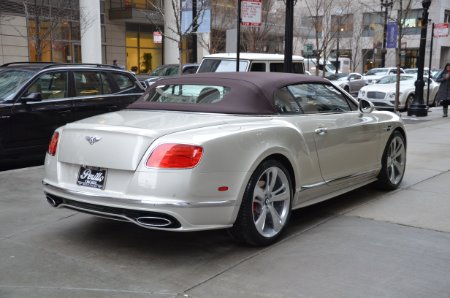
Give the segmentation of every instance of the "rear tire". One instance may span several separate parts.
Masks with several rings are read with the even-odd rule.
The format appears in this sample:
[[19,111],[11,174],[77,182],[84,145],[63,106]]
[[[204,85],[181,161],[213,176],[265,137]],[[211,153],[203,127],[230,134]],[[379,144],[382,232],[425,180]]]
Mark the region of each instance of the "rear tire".
[[388,190],[393,190],[397,188],[400,184],[403,178],[405,170],[406,162],[406,148],[405,139],[402,134],[398,131],[394,131],[390,137],[385,148],[382,158],[382,168],[378,176],[377,186],[381,189]]
[[240,242],[256,246],[262,246],[271,244],[277,241],[285,230],[291,211],[291,204],[293,193],[291,179],[289,173],[283,164],[275,160],[267,160],[260,164],[252,175],[247,185],[236,221],[229,232],[234,239]]

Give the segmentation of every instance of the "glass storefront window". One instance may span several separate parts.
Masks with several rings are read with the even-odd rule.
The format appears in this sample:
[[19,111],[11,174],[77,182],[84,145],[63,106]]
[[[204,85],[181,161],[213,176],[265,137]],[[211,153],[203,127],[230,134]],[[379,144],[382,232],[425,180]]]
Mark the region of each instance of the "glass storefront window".
[[137,24],[127,24],[126,41],[127,63],[127,69],[136,73],[149,73],[162,63],[162,44],[158,43],[154,43],[153,36],[153,32],[157,30],[153,26]]
[[[74,62],[76,63],[81,62],[80,33],[80,27],[79,22],[66,21],[62,21],[52,28],[50,22],[43,19],[39,20],[40,25],[39,32],[39,40],[36,36],[38,31],[36,28],[36,21],[32,19],[28,20],[29,53],[30,61],[69,62],[69,63]],[[41,53],[39,58],[38,47]]]
[[131,32],[127,31],[126,34],[126,46],[129,47],[138,47],[138,32]]

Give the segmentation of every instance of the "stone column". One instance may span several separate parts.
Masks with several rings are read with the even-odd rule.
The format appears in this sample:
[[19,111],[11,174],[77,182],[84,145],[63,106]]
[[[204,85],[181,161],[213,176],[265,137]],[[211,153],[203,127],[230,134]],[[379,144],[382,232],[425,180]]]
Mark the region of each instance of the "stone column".
[[80,19],[81,41],[81,45],[82,63],[102,63],[102,55],[101,32],[100,9],[100,0],[80,0]]
[[172,4],[172,0],[164,0],[164,12],[165,16],[164,25],[164,58],[163,64],[176,64],[180,63],[179,58],[179,54],[178,43],[172,39],[178,40],[179,38],[170,28],[174,29],[176,28],[175,24],[176,20],[173,9]]

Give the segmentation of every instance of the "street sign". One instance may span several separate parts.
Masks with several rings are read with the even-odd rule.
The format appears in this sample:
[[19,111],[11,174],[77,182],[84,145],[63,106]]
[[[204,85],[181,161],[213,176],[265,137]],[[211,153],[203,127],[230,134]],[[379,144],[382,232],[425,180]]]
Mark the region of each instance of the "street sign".
[[449,24],[447,23],[441,23],[439,24],[435,24],[434,27],[434,38],[447,37],[449,36]]
[[261,26],[262,12],[262,0],[241,0],[241,25],[244,26],[252,26],[254,27]]
[[162,36],[161,32],[156,31],[154,32],[153,33],[153,41],[155,44],[159,44],[162,43]]

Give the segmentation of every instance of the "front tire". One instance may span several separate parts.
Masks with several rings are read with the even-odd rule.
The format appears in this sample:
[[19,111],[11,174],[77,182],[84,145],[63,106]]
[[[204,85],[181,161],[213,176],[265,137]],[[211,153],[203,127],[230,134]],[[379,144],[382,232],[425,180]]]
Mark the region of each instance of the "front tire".
[[293,193],[291,179],[289,173],[283,164],[275,160],[267,160],[260,164],[252,175],[247,185],[236,221],[230,231],[231,235],[238,241],[244,243],[257,246],[269,245],[277,241],[285,229],[291,213],[291,204]]
[[405,170],[406,164],[406,146],[405,139],[402,134],[398,131],[394,131],[390,137],[388,141],[382,157],[382,168],[378,176],[377,186],[382,189],[387,190],[393,190],[397,188],[400,184],[403,178]]
[[405,103],[405,111],[409,110],[409,109],[411,105],[414,101],[415,97],[413,94],[412,94],[408,95],[408,96]]

